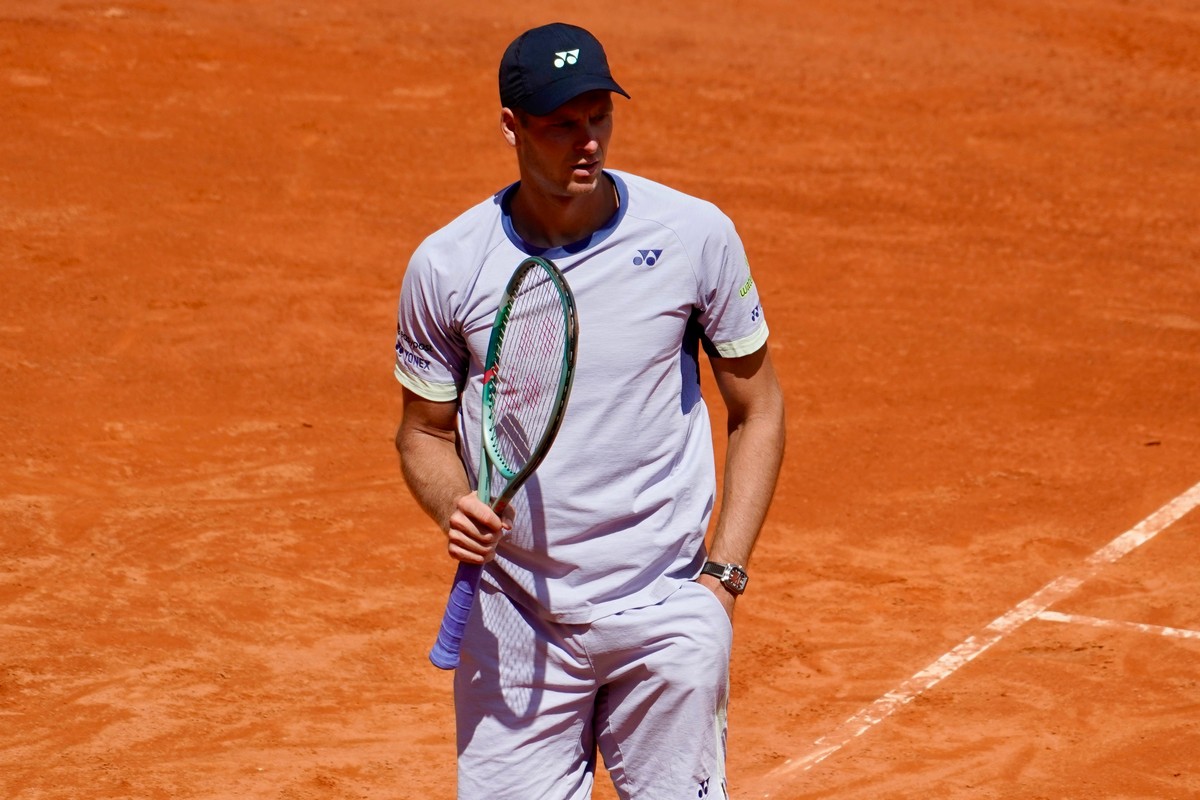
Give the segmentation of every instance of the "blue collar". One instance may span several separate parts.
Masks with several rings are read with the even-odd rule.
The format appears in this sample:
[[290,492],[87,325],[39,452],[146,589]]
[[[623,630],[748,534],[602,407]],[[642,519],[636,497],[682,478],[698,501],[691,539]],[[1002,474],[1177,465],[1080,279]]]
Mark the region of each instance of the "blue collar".
[[537,247],[523,240],[514,229],[511,214],[511,201],[521,182],[513,183],[496,195],[501,211],[501,219],[504,232],[515,247],[529,255],[541,256],[552,259],[575,255],[603,242],[617,229],[629,205],[628,189],[624,181],[617,175],[606,170],[603,174],[611,179],[617,191],[619,202],[618,209],[607,222],[588,236],[580,240],[561,247],[543,248]]

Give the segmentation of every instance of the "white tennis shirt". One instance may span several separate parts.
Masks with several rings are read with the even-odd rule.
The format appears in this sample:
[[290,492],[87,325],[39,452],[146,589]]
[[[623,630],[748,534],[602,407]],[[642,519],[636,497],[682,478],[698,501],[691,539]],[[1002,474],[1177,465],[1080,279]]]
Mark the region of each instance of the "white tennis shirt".
[[700,394],[698,349],[723,357],[745,356],[764,346],[768,332],[744,248],[730,220],[714,205],[634,175],[608,170],[620,196],[619,210],[605,227],[575,245],[545,250],[524,243],[513,229],[507,206],[515,184],[471,209],[425,240],[413,254],[403,281],[398,314],[395,377],[411,391],[433,401],[459,401],[459,453],[473,482],[480,454],[479,423],[482,372],[493,319],[509,276],[528,254],[553,259],[573,289],[579,314],[578,356],[572,394],[557,438],[539,469],[513,498],[514,525],[484,577],[536,614],[564,623],[586,623],[612,613],[658,602],[699,571],[705,557],[704,539],[715,499],[715,477],[709,416]]

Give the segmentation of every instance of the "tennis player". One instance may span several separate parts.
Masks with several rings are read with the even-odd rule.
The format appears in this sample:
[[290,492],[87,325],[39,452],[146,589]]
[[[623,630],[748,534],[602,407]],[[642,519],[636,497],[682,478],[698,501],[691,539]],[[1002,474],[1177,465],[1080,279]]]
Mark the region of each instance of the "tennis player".
[[[768,328],[745,251],[731,221],[714,205],[638,176],[606,168],[616,95],[629,96],[612,77],[602,44],[582,28],[553,23],[525,32],[506,49],[499,68],[500,132],[515,153],[519,179],[428,237],[414,252],[404,277],[399,306],[395,374],[403,387],[404,410],[396,441],[406,482],[417,501],[446,533],[451,558],[487,566],[466,631],[455,681],[459,800],[580,800],[591,796],[598,751],[621,797],[654,800],[728,797],[725,772],[726,713],[734,604],[747,586],[747,564],[774,491],[784,445],[784,404],[766,344]],[[477,453],[482,372],[491,326],[508,277],[528,254],[553,259],[574,291],[580,317],[575,386],[556,442],[502,520],[471,492]],[[721,508],[708,548],[705,541],[717,493],[709,415],[700,391],[700,350],[705,349],[729,422]]]

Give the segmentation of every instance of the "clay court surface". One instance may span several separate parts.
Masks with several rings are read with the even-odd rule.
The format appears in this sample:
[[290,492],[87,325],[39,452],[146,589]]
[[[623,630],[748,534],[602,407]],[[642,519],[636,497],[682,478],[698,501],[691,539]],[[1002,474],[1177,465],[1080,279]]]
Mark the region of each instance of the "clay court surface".
[[[495,71],[501,49],[522,29],[561,17],[597,31],[632,102],[620,100],[610,163],[714,200],[739,223],[762,292],[788,405],[789,449],[780,488],[737,613],[728,779],[734,798],[1179,799],[1200,797],[1200,428],[1200,7],[1190,1],[1049,0],[610,2],[598,8],[510,2],[2,2],[0,29],[0,796],[10,800],[107,798],[452,799],[455,790],[450,677],[425,661],[452,571],[442,538],[406,495],[391,444],[401,394],[391,375],[394,307],[407,257],[423,236],[515,177],[514,160],[498,135]],[[602,774],[596,797],[615,797]]]

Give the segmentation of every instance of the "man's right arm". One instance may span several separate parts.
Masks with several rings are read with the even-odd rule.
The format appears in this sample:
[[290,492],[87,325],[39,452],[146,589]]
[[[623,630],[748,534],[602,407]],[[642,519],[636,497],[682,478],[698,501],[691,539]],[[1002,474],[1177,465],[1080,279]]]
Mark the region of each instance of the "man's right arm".
[[428,400],[404,388],[403,415],[395,440],[403,475],[410,491],[421,507],[446,532],[450,557],[467,563],[482,564],[491,560],[506,526],[487,504],[479,500],[471,489],[456,446],[457,403]]

